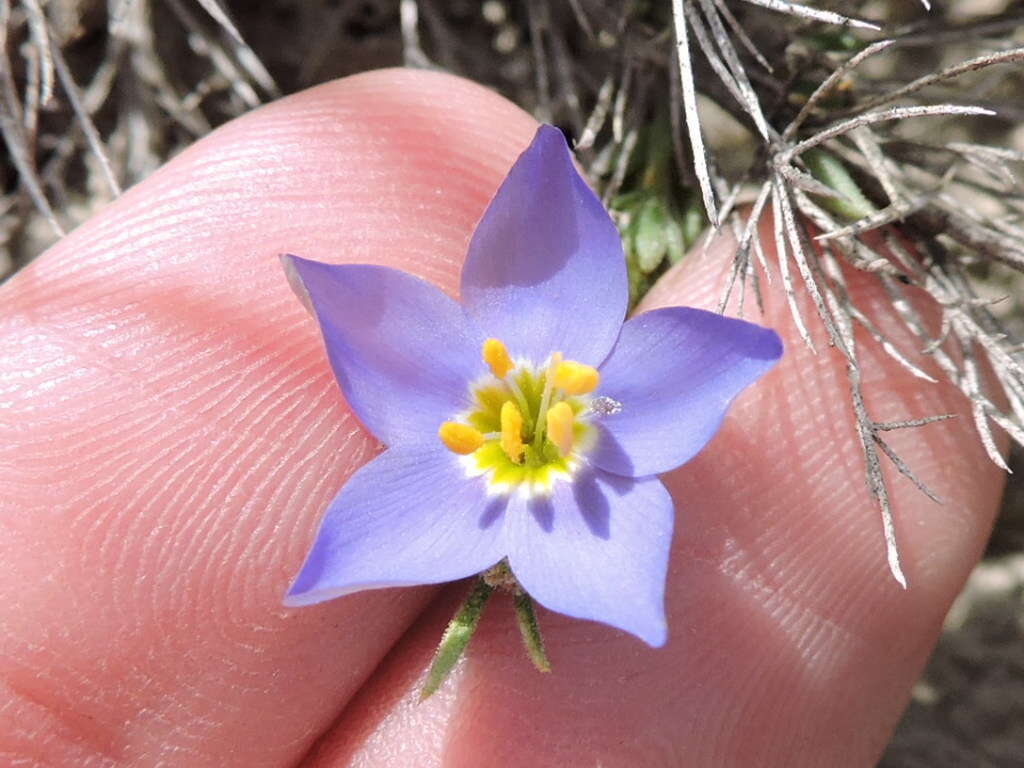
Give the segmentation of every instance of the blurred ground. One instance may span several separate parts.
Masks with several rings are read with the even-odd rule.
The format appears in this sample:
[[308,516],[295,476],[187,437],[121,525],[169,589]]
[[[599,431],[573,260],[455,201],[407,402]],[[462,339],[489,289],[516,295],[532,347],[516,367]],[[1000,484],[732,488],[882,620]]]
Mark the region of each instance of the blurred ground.
[[1021,600],[1024,595],[1024,556],[1018,554],[985,560],[977,567],[949,615],[945,633],[924,675],[915,687],[912,701],[880,764],[884,768],[924,768],[962,766],[977,768],[1020,766],[1024,761],[1021,732],[1024,722],[1024,662]]
[[[396,0],[275,0],[224,3],[248,47],[238,44],[203,8],[214,4],[184,0],[53,0],[45,5],[53,44],[62,51],[84,109],[92,115],[116,170],[111,184],[73,117],[66,89],[55,78],[52,99],[41,98],[34,116],[26,99],[24,114],[13,115],[24,125],[25,140],[44,160],[36,170],[54,211],[50,221],[40,214],[24,190],[12,150],[0,160],[0,279],[53,242],[58,228],[67,231],[102,206],[122,187],[131,185],[214,126],[263,102],[323,81],[382,66],[428,64],[417,43],[420,31],[433,39],[433,62],[496,88],[543,118],[545,89],[558,90],[558,71],[536,74],[532,62],[530,19],[575,12],[575,1],[528,19],[516,3],[459,0],[413,3]],[[1014,456],[1014,474],[988,551],[950,614],[942,640],[880,765],[886,767],[1024,766],[1024,530],[1024,455]],[[14,80],[43,83],[36,91],[45,95],[52,70],[33,36],[32,9],[38,4],[0,2],[0,27],[15,30],[5,42]],[[952,3],[960,14],[1019,12],[1022,5],[998,0]],[[555,48],[554,62],[595,54]],[[891,5],[918,13],[917,1],[901,0]],[[598,47],[614,48],[618,41],[598,37]],[[1015,132],[1024,145],[1024,127]]]

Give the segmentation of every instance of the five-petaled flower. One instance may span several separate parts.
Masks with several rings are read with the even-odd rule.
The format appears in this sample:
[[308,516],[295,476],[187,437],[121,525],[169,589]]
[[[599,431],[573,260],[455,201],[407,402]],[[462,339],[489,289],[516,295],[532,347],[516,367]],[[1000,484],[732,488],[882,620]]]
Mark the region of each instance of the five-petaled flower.
[[689,307],[661,308],[624,321],[628,298],[626,265],[618,232],[601,204],[576,171],[561,133],[543,125],[503,182],[474,231],[461,277],[461,305],[419,278],[383,266],[324,264],[290,256],[284,260],[292,285],[317,318],[334,372],[352,411],[387,450],[355,473],[330,504],[310,554],[285,598],[288,605],[306,605],[366,589],[447,582],[478,574],[505,559],[520,586],[547,609],[616,626],[657,647],[667,640],[664,588],[675,513],[672,500],[657,476],[690,460],[714,436],[733,397],[775,364],[783,349],[773,330]]

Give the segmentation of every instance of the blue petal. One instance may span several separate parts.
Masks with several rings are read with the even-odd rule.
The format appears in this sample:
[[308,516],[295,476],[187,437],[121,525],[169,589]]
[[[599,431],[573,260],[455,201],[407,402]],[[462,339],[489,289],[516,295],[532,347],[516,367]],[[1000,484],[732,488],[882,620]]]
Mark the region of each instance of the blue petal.
[[287,255],[283,262],[294,289],[313,311],[319,323],[332,368],[350,407],[370,432],[387,445],[434,436],[440,424],[469,407],[468,384],[485,371],[480,356],[482,336],[457,303],[426,282],[398,270],[372,265],[331,265]]
[[503,557],[503,499],[487,497],[481,478],[468,478],[457,457],[438,445],[399,446],[385,452],[355,473],[328,507],[314,544],[284,603],[290,606],[308,605],[366,589],[448,582],[474,575],[492,566]]
[[628,297],[627,275],[620,236],[604,208],[577,172],[561,132],[550,126],[541,126],[527,149],[519,157],[480,220],[473,235],[462,274],[461,297],[467,311],[487,334],[503,340],[512,354],[540,363],[553,351],[562,351],[564,356],[597,366],[612,348],[626,312]]
[[671,307],[644,313],[625,323],[617,344],[601,369],[600,393],[621,402],[621,412],[598,419],[599,439],[589,458],[597,466],[625,476],[643,476],[668,471],[692,459],[707,443],[719,428],[727,408],[738,393],[775,365],[782,353],[782,343],[776,332],[744,321],[693,308]]
[[629,632],[655,648],[664,644],[668,635],[664,609],[664,591],[674,518],[672,499],[657,478],[631,479],[587,468],[570,483],[557,483],[550,497],[528,501],[514,497],[507,512],[508,563],[520,584],[534,599],[549,609],[572,617],[595,620]]

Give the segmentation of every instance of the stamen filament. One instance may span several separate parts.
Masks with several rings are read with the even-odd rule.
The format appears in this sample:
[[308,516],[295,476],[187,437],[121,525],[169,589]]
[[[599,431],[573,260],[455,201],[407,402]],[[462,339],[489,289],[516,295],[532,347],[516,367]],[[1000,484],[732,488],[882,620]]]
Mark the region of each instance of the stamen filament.
[[553,353],[545,374],[545,383],[540,404],[534,435],[534,447],[538,450],[542,448],[543,444],[547,412],[550,404],[553,386],[554,371],[562,362],[562,356],[560,352]]
[[[509,375],[515,366],[503,342],[495,338],[487,338],[482,345],[482,357],[494,376],[505,383],[509,388],[519,408],[520,414],[529,421],[530,417],[530,409],[524,394],[515,379]],[[528,423],[527,431],[531,430],[533,425]]]
[[526,433],[535,427],[530,420],[530,408],[523,392],[513,377],[509,377],[504,381],[509,387],[518,405],[521,414],[524,418],[526,422]]

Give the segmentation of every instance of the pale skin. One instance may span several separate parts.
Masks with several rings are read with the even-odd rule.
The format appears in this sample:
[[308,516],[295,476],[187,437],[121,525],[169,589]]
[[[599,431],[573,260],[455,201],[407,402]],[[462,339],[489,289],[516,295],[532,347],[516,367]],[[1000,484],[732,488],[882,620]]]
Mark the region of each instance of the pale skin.
[[[920,385],[865,338],[861,352],[869,409],[880,422],[954,412],[961,418],[890,436],[895,449],[945,501],[938,506],[889,471],[908,590],[899,589],[886,569],[879,517],[867,493],[839,355],[818,336],[818,355],[801,346],[775,280],[761,321],[782,333],[788,350],[778,367],[740,397],[717,437],[696,460],[665,478],[680,513],[668,583],[670,643],[657,651],[616,630],[539,611],[554,672],[534,673],[522,651],[507,600],[491,603],[465,662],[434,698],[418,705],[418,687],[437,639],[466,585],[385,590],[288,611],[279,602],[311,542],[322,509],[348,476],[379,449],[346,408],[328,369],[314,324],[290,292],[276,256],[283,251],[325,261],[372,262],[408,269],[453,292],[472,226],[536,125],[523,111],[478,86],[437,74],[381,71],[322,86],[257,111],[218,130],[113,203],[0,289],[0,763],[63,766],[605,766],[865,766],[879,756],[939,631],[943,615],[981,552],[1003,485],[972,432],[968,404],[947,385]],[[725,237],[666,277],[644,302],[714,308],[732,244]],[[851,274],[852,294],[913,358],[915,348],[867,281]]]

